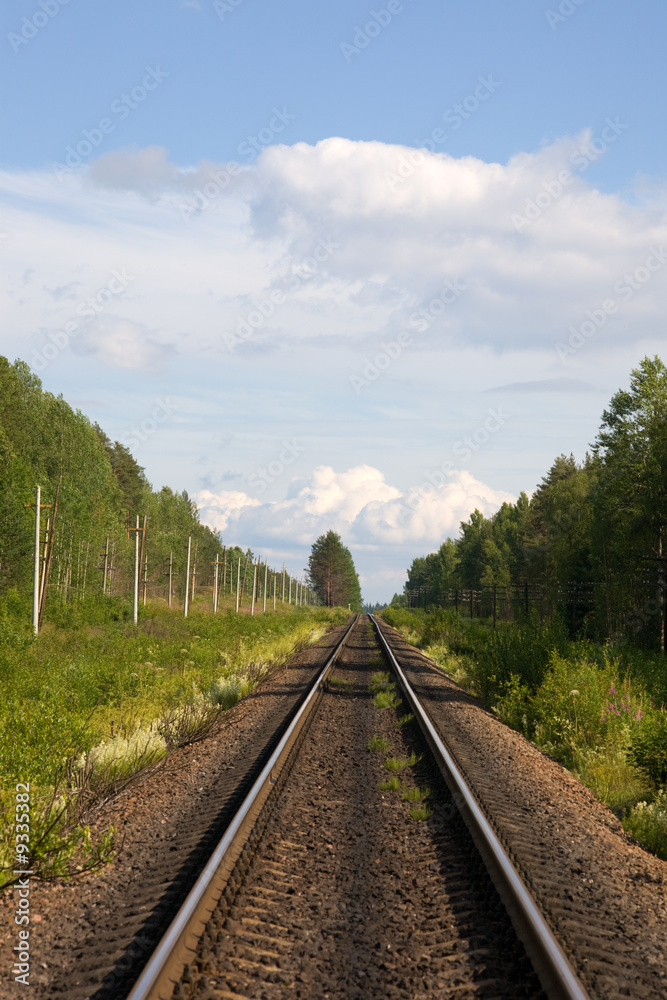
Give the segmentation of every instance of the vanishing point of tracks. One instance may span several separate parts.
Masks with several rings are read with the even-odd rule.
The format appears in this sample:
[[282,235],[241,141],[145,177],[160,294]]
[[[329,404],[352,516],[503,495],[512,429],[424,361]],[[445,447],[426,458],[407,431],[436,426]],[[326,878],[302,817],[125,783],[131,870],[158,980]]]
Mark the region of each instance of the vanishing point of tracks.
[[451,756],[426,714],[387,642],[392,633],[361,617],[351,625],[306,696],[130,994],[130,1000],[281,998],[360,1000],[370,998],[482,997],[497,1000],[525,997],[584,998],[588,997]]

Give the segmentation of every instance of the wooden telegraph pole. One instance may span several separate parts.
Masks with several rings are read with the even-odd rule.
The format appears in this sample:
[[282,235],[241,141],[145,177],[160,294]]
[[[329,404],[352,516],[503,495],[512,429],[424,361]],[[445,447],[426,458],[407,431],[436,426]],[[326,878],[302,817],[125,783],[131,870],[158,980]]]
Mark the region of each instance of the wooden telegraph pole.
[[214,564],[214,576],[213,599],[213,614],[217,614],[218,602],[218,583],[219,561],[219,557],[216,553],[216,559]]
[[173,566],[173,551],[170,551],[169,564],[169,578],[168,601],[168,607],[171,608],[172,602],[172,588]]
[[[36,485],[35,514],[35,534],[34,557],[33,586],[33,601],[32,624],[34,634],[38,636],[40,621],[41,577],[41,554],[40,550],[41,536],[41,507],[51,507],[50,504],[41,505],[41,485]],[[24,507],[30,507],[34,505],[25,503]]]
[[189,584],[190,572],[191,548],[191,535],[188,540],[187,557],[187,561],[185,579],[184,611],[184,617],[187,617],[188,613]]
[[257,564],[253,564],[254,573],[253,574],[253,586],[252,591],[251,612],[251,616],[254,615],[254,609],[256,593],[257,573]]
[[106,596],[107,588],[108,573],[109,559],[109,535],[107,535],[106,538],[104,554],[103,577],[103,595]]
[[46,549],[46,555],[40,597],[40,604],[38,620],[38,627],[41,628],[44,616],[45,604],[52,558],[53,546],[58,507],[60,487],[60,483],[57,484],[54,502],[53,513],[48,538],[48,545]]
[[236,600],[235,611],[237,615],[239,612],[239,597],[241,574],[240,576],[241,560],[240,556],[238,560],[237,577]]
[[265,564],[264,582],[263,603],[263,613],[266,613],[266,598],[267,590],[268,568],[268,560]]
[[133,622],[136,626],[138,622],[138,602],[139,586],[140,564],[140,544],[139,535],[142,530],[139,525],[139,516],[137,513],[136,518],[136,524],[134,529],[129,530],[135,534],[135,547],[134,570],[133,593]]

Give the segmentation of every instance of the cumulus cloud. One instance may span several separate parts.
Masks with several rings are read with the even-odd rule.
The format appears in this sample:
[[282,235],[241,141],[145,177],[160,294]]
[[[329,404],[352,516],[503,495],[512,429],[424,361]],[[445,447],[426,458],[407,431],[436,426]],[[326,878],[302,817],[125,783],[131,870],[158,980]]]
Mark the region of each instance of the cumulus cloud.
[[240,491],[215,493],[209,490],[201,491],[196,498],[203,521],[224,532],[233,543],[252,536],[262,544],[274,547],[288,540],[290,545],[309,547],[317,536],[330,529],[340,532],[345,541],[362,549],[392,548],[403,550],[404,546],[437,547],[446,537],[458,534],[459,525],[476,508],[488,516],[499,508],[504,501],[515,501],[514,495],[493,489],[465,471],[452,470],[440,485],[432,486],[427,481],[407,491],[402,491],[388,483],[380,470],[367,465],[359,465],[339,474],[330,466],[318,466],[305,482],[294,484],[287,499],[262,503]]
[[[170,340],[176,350],[213,348],[227,355],[225,335],[250,330],[237,346],[242,353],[264,343],[283,349],[300,341],[345,341],[362,344],[406,330],[442,345],[547,352],[556,360],[555,345],[588,321],[611,298],[618,309],[604,321],[604,342],[620,344],[659,335],[667,305],[667,266],[647,272],[644,264],[651,247],[667,246],[667,218],[664,191],[633,204],[593,187],[579,161],[593,140],[588,130],[531,153],[519,153],[503,165],[380,143],[331,138],[317,143],[267,146],[252,165],[230,172],[229,165],[206,162],[184,168],[171,163],[165,148],[126,149],[107,153],[62,183],[50,174],[0,174],[0,196],[14,196],[15,206],[5,218],[16,260],[37,270],[45,288],[66,287],[74,278],[100,282],[100,272],[131,259],[144,284],[126,319],[152,327],[157,310],[162,341]],[[57,321],[46,293],[21,312],[35,329]],[[448,303],[447,282],[457,282],[463,293]],[[592,336],[588,347],[597,352],[603,338]],[[641,270],[639,282],[625,282]],[[622,131],[614,141],[629,141]]]

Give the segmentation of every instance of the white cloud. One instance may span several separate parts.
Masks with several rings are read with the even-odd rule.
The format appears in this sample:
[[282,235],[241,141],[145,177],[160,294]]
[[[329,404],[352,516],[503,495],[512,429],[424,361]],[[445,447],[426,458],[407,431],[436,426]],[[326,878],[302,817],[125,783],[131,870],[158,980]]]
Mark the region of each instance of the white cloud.
[[171,349],[157,343],[139,324],[109,316],[96,319],[84,329],[79,338],[74,341],[75,351],[94,356],[103,364],[120,369],[141,371],[151,373],[162,371],[167,357],[171,354]]
[[[2,220],[19,274],[33,267],[43,288],[66,287],[75,279],[86,290],[100,286],[109,270],[131,262],[137,273],[136,295],[126,305],[123,319],[159,331],[159,340],[180,352],[214,349],[227,356],[223,334],[235,331],[258,305],[266,312],[241,352],[268,342],[283,349],[298,342],[332,340],[364,344],[406,329],[421,336],[418,308],[425,308],[431,337],[442,347],[460,345],[544,352],[556,362],[554,346],[606,299],[616,298],[623,321],[613,318],[587,347],[594,354],[605,344],[645,339],[660,333],[667,304],[667,267],[659,270],[625,302],[613,286],[642,265],[651,246],[667,245],[664,191],[636,205],[597,191],[569,161],[590,138],[590,132],[531,153],[519,153],[505,165],[369,142],[332,138],[318,143],[268,146],[254,163],[230,175],[224,165],[203,162],[189,169],[173,165],[162,147],[111,151],[60,183],[53,174],[0,174],[0,198],[12,200]],[[52,329],[67,318],[46,292],[10,305],[17,335],[31,337],[36,329]],[[458,280],[466,290],[449,308],[431,307],[448,280]],[[520,234],[511,220],[539,197],[545,206]],[[545,189],[568,169],[573,180],[554,198]],[[318,242],[332,240],[336,248],[317,261]],[[315,266],[295,282],[301,264],[310,257]],[[185,202],[201,206],[185,220],[181,210]],[[272,290],[282,294],[280,305],[267,307]],[[407,162],[406,177],[393,180]]]
[[[306,560],[315,538],[331,529],[337,531],[351,550],[362,579],[400,590],[405,570],[415,555],[436,549],[445,538],[457,536],[460,524],[476,507],[489,517],[504,501],[513,502],[516,498],[512,494],[492,489],[465,471],[453,470],[440,487],[424,486],[404,492],[387,483],[381,471],[367,464],[338,473],[328,466],[317,467],[303,484],[294,484],[287,499],[262,503],[240,491],[213,492],[207,489],[195,496],[203,522],[222,531],[228,544],[245,544],[251,538],[260,551]],[[382,558],[382,566],[376,567],[378,553]]]

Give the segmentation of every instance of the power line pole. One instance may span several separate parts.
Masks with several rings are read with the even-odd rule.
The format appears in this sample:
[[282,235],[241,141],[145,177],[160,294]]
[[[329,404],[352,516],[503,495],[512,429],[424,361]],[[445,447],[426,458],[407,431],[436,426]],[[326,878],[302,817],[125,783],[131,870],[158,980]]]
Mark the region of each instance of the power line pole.
[[189,582],[190,574],[191,546],[191,535],[188,540],[187,556],[187,560],[185,580],[184,610],[184,617],[187,617],[188,613]]
[[41,487],[37,484],[36,489],[35,514],[35,546],[34,563],[33,586],[33,609],[32,622],[34,634],[37,635],[39,630],[39,608],[40,586],[40,526],[41,504]]
[[218,575],[219,561],[219,557],[216,553],[216,560],[214,564],[214,577],[213,600],[213,613],[216,614],[217,612],[218,598]]
[[282,603],[284,606],[285,600],[285,565],[283,562],[282,571]]
[[239,612],[239,601],[240,579],[240,575],[241,559],[239,556],[238,562],[237,577],[236,600],[235,611],[237,615]]
[[46,560],[44,568],[41,590],[38,626],[41,628],[43,621],[45,606],[52,556],[58,508],[60,487],[60,481],[56,488],[53,511],[53,516],[50,527],[48,548],[46,554]]
[[266,598],[267,590],[268,568],[268,562],[265,562],[264,586],[263,599],[263,613],[266,614]]
[[104,555],[103,580],[103,595],[107,596],[106,595],[108,574],[109,554],[109,535],[107,535],[106,539]]
[[139,516],[137,513],[136,518],[136,523],[134,531],[135,535],[135,551],[134,570],[133,593],[133,622],[136,626],[138,622],[138,603],[139,581],[140,555],[140,549],[139,534],[140,530],[139,523]]
[[252,591],[251,612],[251,616],[254,615],[254,609],[256,593],[257,573],[257,564],[253,564],[254,573],[253,574],[253,586]]

